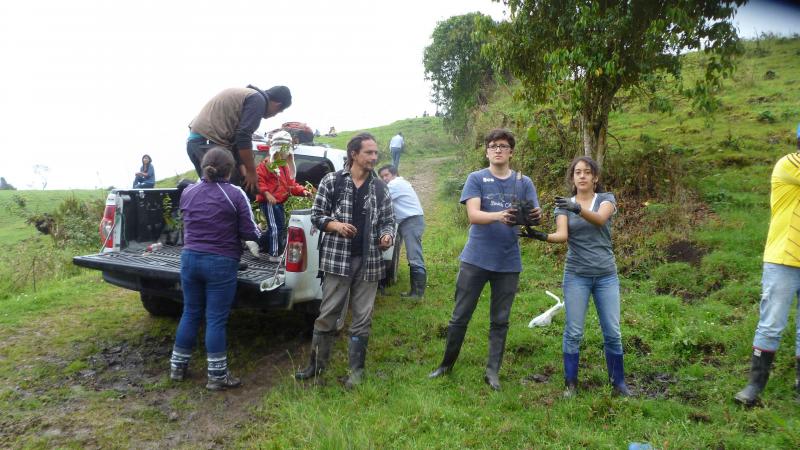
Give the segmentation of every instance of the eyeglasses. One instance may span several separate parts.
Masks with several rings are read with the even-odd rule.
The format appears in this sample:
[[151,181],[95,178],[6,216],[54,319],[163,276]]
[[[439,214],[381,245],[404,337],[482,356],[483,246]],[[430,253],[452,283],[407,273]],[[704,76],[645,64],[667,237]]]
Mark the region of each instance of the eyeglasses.
[[506,144],[494,144],[486,146],[488,147],[486,148],[493,151],[500,150],[502,151],[511,149],[511,146]]

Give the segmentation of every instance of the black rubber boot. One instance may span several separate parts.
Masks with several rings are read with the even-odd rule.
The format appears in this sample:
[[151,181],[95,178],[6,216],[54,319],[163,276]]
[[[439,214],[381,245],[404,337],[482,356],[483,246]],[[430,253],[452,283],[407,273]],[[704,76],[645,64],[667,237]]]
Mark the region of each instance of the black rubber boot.
[[489,351],[484,380],[493,390],[498,391],[501,389],[499,378],[499,372],[502,362],[507,332],[507,327],[505,328],[490,329],[489,336]]
[[449,326],[448,331],[446,345],[442,361],[436,369],[427,376],[430,378],[437,378],[450,372],[458,357],[466,333],[466,329],[455,329]]
[[327,365],[330,357],[331,348],[333,344],[334,337],[333,335],[318,333],[315,331],[313,335],[311,348],[310,359],[308,366],[302,370],[295,373],[295,379],[300,380],[304,380],[314,378],[323,372]]
[[349,376],[345,383],[346,389],[351,389],[358,385],[362,382],[364,375],[365,361],[368,343],[368,336],[351,336],[349,343]]
[[400,293],[401,298],[417,299],[421,299],[424,295],[427,278],[426,273],[424,269],[416,268],[412,267],[410,270],[410,291],[407,293]]
[[770,352],[754,349],[751,361],[750,379],[746,387],[737,393],[734,398],[735,401],[746,406],[752,406],[759,402],[759,395],[765,387],[769,377],[769,373],[775,356],[775,352]]

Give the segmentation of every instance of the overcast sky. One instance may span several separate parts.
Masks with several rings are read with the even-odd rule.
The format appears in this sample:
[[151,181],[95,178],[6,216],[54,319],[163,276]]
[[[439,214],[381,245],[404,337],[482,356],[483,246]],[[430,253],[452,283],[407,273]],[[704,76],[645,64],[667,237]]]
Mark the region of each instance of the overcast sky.
[[[19,189],[41,189],[45,178],[48,189],[130,187],[144,153],[151,154],[158,180],[192,169],[184,148],[188,124],[206,101],[222,89],[253,84],[264,89],[281,83],[292,88],[294,106],[274,118],[262,121],[261,131],[273,129],[285,121],[302,121],[324,133],[331,126],[344,131],[383,125],[436,110],[429,102],[430,86],[424,80],[422,53],[438,20],[478,10],[501,20],[504,7],[489,0],[319,1],[256,2],[239,0],[179,2],[175,1],[27,0],[0,3],[0,129],[3,159],[0,175]],[[787,34],[800,32],[800,12],[790,3],[761,0],[748,4],[736,17],[742,34],[749,37],[765,31]],[[50,168],[44,177],[35,175],[36,164]]]

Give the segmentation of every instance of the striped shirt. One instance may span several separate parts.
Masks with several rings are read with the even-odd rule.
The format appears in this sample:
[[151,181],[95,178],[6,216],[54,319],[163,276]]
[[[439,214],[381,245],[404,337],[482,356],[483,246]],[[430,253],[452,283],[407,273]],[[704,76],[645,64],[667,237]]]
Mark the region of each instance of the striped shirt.
[[[380,238],[386,234],[394,238],[394,217],[390,195],[385,191],[382,204],[378,205],[375,191],[374,174],[370,176],[365,182],[369,183],[369,189],[364,206],[366,212],[365,225],[368,243],[363,250],[362,276],[364,281],[380,281],[385,275],[381,252],[378,246]],[[314,226],[323,231],[329,222],[336,221],[353,224],[353,203],[355,186],[348,168],[343,169],[344,176],[343,193],[334,193],[336,172],[328,173],[321,181],[313,204],[311,219]],[[350,276],[351,239],[341,237],[336,233],[326,232],[322,234],[320,271],[341,276]]]

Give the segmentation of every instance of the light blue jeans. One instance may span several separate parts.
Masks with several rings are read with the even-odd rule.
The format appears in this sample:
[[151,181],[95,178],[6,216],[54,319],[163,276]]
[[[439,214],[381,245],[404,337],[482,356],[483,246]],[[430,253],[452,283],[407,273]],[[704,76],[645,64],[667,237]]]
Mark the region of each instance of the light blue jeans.
[[586,314],[590,295],[593,297],[604,339],[604,347],[607,352],[619,355],[623,354],[620,326],[620,296],[619,281],[616,273],[597,277],[586,277],[565,271],[563,279],[563,287],[566,317],[566,321],[563,337],[563,352],[571,354],[579,353],[579,348],[583,337]]
[[[763,266],[762,279],[762,291],[760,305],[760,315],[753,342],[753,347],[766,351],[775,352],[778,348],[782,333],[788,322],[790,310],[794,301],[800,294],[800,268],[764,262]],[[800,315],[796,321],[796,339],[795,354],[800,358]],[[798,312],[800,312],[800,302],[798,302]]]
[[400,222],[399,228],[399,232],[403,239],[407,255],[409,266],[420,269],[423,272],[425,272],[425,266],[422,248],[422,238],[425,228],[424,216],[418,215],[409,217]]
[[402,149],[398,148],[391,148],[390,151],[392,159],[392,163],[396,169],[399,169],[399,164],[401,155],[403,151]]

